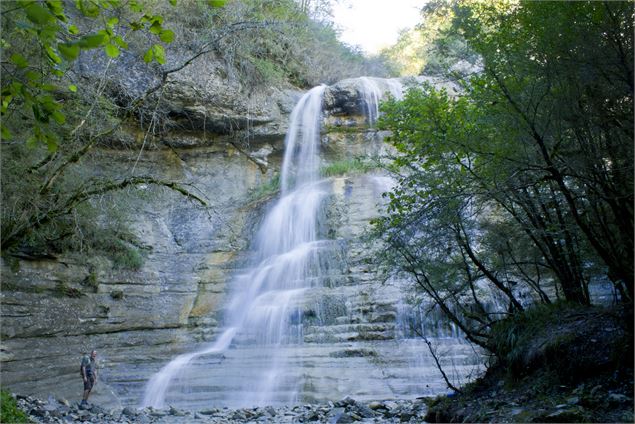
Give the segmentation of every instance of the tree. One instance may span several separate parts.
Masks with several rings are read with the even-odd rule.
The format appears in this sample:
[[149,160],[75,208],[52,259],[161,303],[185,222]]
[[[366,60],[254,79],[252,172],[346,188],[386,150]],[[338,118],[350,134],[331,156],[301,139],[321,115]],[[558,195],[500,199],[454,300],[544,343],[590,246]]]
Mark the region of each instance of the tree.
[[[83,175],[76,166],[95,145],[116,131],[124,121],[134,116],[142,102],[157,88],[153,87],[128,107],[122,109],[104,95],[105,77],[94,87],[73,83],[69,77],[73,72],[74,63],[86,50],[101,49],[108,58],[114,60],[127,48],[130,34],[139,31],[146,32],[153,42],[143,53],[143,62],[166,64],[164,44],[174,41],[174,31],[163,27],[164,17],[152,13],[141,3],[134,1],[122,2],[118,0],[88,1],[78,0],[73,8],[65,2],[53,0],[41,1],[24,1],[0,3],[3,30],[2,37],[2,171],[3,191],[1,248],[3,252],[26,242],[32,235],[45,228],[44,239],[56,241],[69,236],[68,219],[80,205],[96,196],[141,184],[154,184],[172,189],[204,205],[205,201],[178,184],[145,176],[111,180]],[[212,7],[222,6],[223,1],[210,1]],[[48,152],[41,151],[41,145],[47,146]]]
[[[65,3],[60,0],[37,1],[23,0],[15,2],[4,2],[0,11],[3,22],[2,56],[9,61],[3,61],[2,96],[2,121],[9,121],[9,115],[18,114],[30,122],[31,133],[26,142],[30,145],[44,143],[52,153],[57,150],[59,140],[54,127],[65,123],[67,118],[55,96],[58,91],[66,91],[68,95],[77,91],[77,86],[71,83],[65,87],[59,86],[82,51],[101,48],[106,55],[112,58],[118,57],[122,49],[128,49],[127,37],[130,31],[146,30],[162,42],[171,43],[175,36],[171,30],[163,28],[163,16],[146,14],[138,1],[123,2],[116,0],[88,1],[77,0],[75,10],[69,12]],[[165,63],[165,51],[162,44],[157,43],[148,48],[143,57],[145,62]],[[81,19],[100,20],[103,28],[95,31],[81,31]],[[8,125],[2,123],[2,139],[7,140],[12,137]]]
[[[381,127],[392,131],[391,141],[400,153],[394,165],[405,170],[390,198],[389,215],[376,222],[376,228],[394,254],[392,259],[418,283],[475,342],[490,347],[488,329],[503,316],[521,311],[530,302],[549,302],[559,295],[572,302],[589,304],[588,280],[604,275],[615,283],[625,301],[633,302],[633,84],[633,4],[626,2],[481,2],[461,1],[453,3],[453,28],[481,58],[485,70],[466,81],[458,98],[430,87],[408,91],[404,101],[385,104]],[[506,310],[489,310],[483,303],[493,293],[506,301]]]

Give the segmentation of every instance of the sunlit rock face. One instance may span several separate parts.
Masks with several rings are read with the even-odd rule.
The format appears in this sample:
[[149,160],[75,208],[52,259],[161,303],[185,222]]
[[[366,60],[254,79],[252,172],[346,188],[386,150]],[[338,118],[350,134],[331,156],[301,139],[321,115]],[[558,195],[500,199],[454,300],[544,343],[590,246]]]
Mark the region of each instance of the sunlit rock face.
[[[76,399],[82,394],[78,368],[81,353],[96,347],[102,362],[102,384],[97,386],[94,401],[112,405],[140,405],[152,377],[178,355],[196,352],[218,341],[227,327],[232,308],[231,299],[254,281],[240,277],[251,273],[258,250],[257,233],[281,195],[260,190],[283,170],[284,144],[276,130],[251,140],[245,153],[219,139],[211,143],[195,132],[165,136],[172,149],[148,151],[136,165],[138,172],[193,185],[210,201],[209,212],[173,193],[148,187],[127,197],[123,213],[137,236],[148,248],[143,267],[137,272],[114,270],[106,260],[88,263],[85,258],[73,257],[44,261],[3,262],[3,283],[10,282],[19,289],[2,291],[2,370],[3,384],[20,393]],[[301,286],[301,295],[289,297],[284,318],[284,338],[262,340],[262,332],[241,332],[223,349],[194,357],[165,390],[164,403],[192,409],[214,406],[244,406],[332,400],[348,395],[361,399],[391,399],[433,395],[447,390],[424,344],[416,336],[412,322],[438,345],[442,363],[459,379],[479,370],[479,357],[444,320],[438,318],[432,326],[415,319],[421,312],[407,308],[402,281],[386,281],[377,264],[377,252],[363,240],[371,219],[382,213],[384,192],[391,188],[392,180],[380,171],[356,172],[348,170],[326,178],[320,173],[326,165],[365,156],[379,156],[386,148],[381,133],[373,129],[378,101],[388,93],[397,98],[408,81],[369,79],[347,80],[323,90],[316,183],[321,187],[312,242],[320,250],[312,259],[311,283]],[[94,155],[95,172],[105,175],[126,175],[136,162],[137,152],[99,150]],[[82,290],[85,296],[75,299],[52,295],[60,281]],[[263,298],[257,307],[266,308],[280,300]],[[83,284],[91,273],[97,275],[94,287]],[[298,196],[300,206],[310,198],[311,191]],[[175,95],[173,104],[187,102]],[[275,368],[267,383],[265,373]]]

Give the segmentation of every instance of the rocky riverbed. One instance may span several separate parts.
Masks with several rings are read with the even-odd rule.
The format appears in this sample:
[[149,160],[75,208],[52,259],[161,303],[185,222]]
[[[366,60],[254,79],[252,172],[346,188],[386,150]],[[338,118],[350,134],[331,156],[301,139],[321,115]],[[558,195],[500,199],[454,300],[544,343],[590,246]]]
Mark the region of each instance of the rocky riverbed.
[[359,402],[349,396],[337,402],[329,402],[325,404],[312,404],[278,407],[273,406],[240,409],[212,408],[195,411],[187,411],[171,407],[167,409],[155,409],[151,408],[137,409],[128,407],[121,409],[107,410],[95,404],[90,404],[86,409],[62,399],[58,400],[51,397],[46,401],[27,396],[14,396],[19,408],[26,412],[33,421],[39,423],[178,423],[289,423],[306,423],[310,422],[338,424],[359,422],[364,423],[417,423],[422,422],[427,410],[424,399],[388,401]]

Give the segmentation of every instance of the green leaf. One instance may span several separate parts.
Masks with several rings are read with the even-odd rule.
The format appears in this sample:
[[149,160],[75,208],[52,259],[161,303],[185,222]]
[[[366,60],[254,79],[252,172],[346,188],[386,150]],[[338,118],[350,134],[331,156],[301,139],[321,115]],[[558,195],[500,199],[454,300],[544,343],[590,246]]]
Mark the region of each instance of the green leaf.
[[48,91],[56,91],[58,88],[58,86],[51,84],[42,84],[40,88],[43,90]]
[[[10,84],[10,88],[11,92],[15,94],[23,92],[22,91],[24,86],[23,85],[23,84],[17,81],[15,81]],[[4,94],[4,90],[3,88],[3,92]]]
[[81,48],[89,49],[96,48],[102,46],[105,42],[106,37],[102,34],[92,34],[84,36],[80,39],[79,44]]
[[51,12],[57,16],[62,15],[63,15],[64,10],[64,6],[62,0],[46,0],[46,4],[48,8]]
[[143,9],[139,2],[135,0],[131,0],[129,4],[130,9],[132,12],[139,13],[143,11]]
[[143,29],[143,24],[142,24],[138,22],[130,22],[130,27],[131,27],[133,31],[139,31],[137,30]]
[[77,86],[72,84],[68,86],[68,89],[72,92],[77,92]]
[[113,27],[118,24],[119,20],[117,17],[112,17],[114,18],[109,19],[107,23],[107,26],[112,28]]
[[66,119],[65,120],[65,116],[62,112],[55,110],[57,111],[52,112],[51,115],[54,120],[59,124],[64,124]]
[[163,42],[167,43],[171,43],[174,39],[175,35],[173,31],[166,29],[167,30],[162,30],[159,35],[159,37]]
[[46,46],[45,50],[46,50],[47,55],[51,61],[52,61],[56,64],[60,64],[62,61],[62,60],[57,54],[51,46]]
[[59,20],[66,23],[67,19],[64,13],[64,5],[62,1],[63,0],[46,0],[46,5],[53,15]]
[[162,45],[154,44],[152,48],[153,53],[156,60],[159,64],[165,64],[166,62],[165,51]]
[[7,140],[11,139],[11,133],[7,127],[3,125],[0,124],[0,138],[3,140]]
[[115,35],[112,39],[119,47],[123,49],[127,49],[128,47],[128,43],[124,41],[122,37],[117,35],[116,37]]
[[162,24],[156,21],[150,26],[149,30],[152,34],[159,35],[163,30],[161,25]]
[[176,6],[177,4],[177,0],[169,0],[169,2],[172,6]]
[[10,60],[19,68],[26,68],[29,64],[27,60],[20,54],[18,53],[14,53],[16,54],[11,55]]
[[154,56],[152,48],[151,48],[147,50],[143,57],[144,62],[149,63],[153,60],[153,56]]
[[226,0],[208,0],[208,4],[212,7],[224,7],[226,3]]
[[25,8],[27,18],[34,23],[38,25],[44,25],[51,21],[55,19],[48,10],[37,3],[33,3]]
[[49,95],[39,96],[40,105],[41,104],[45,111],[51,113],[58,109],[59,109],[59,105],[58,105],[53,97]]
[[55,139],[54,135],[49,133],[48,135],[47,133],[46,139],[47,147],[50,153],[52,153],[56,152],[58,148],[58,144],[56,139]]
[[79,45],[75,43],[58,43],[58,49],[61,55],[68,61],[73,61],[78,57],[81,50]]
[[70,25],[68,28],[69,33],[75,35],[79,33],[79,29],[78,28],[76,25]]
[[118,47],[112,44],[107,44],[104,49],[106,53],[109,57],[114,58],[118,57],[120,55],[120,51]]
[[84,16],[94,18],[98,17],[100,12],[98,7],[93,1],[89,0],[76,0],[76,6]]
[[4,114],[6,113],[11,102],[13,98],[13,96],[11,95],[5,95],[2,97],[2,101],[0,111],[3,115]]
[[96,33],[102,35],[104,38],[104,43],[109,41],[112,35],[113,36],[114,35],[113,31],[109,28],[104,29],[100,30]]

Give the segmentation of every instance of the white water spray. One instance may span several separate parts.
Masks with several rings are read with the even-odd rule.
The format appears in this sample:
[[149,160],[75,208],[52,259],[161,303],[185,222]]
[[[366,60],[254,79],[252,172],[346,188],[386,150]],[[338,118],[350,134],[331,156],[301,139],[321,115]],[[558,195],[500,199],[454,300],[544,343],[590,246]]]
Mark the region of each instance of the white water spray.
[[[166,398],[174,381],[193,360],[204,355],[218,355],[227,350],[232,343],[238,341],[266,346],[297,342],[301,336],[301,325],[298,321],[298,301],[306,289],[319,281],[319,262],[318,257],[321,244],[317,237],[317,217],[321,202],[326,193],[319,180],[319,161],[318,154],[322,98],[325,86],[320,86],[312,89],[302,97],[291,114],[289,131],[285,140],[286,148],[281,177],[282,196],[267,215],[256,237],[256,253],[253,261],[255,265],[245,274],[237,276],[231,284],[236,287],[226,315],[227,327],[214,343],[198,351],[177,356],[150,379],[146,387],[141,405],[162,408],[166,406]],[[254,397],[242,396],[240,401],[245,404],[263,404],[272,400],[268,396],[274,392],[284,365],[284,356],[275,355],[260,376],[254,376],[250,390]],[[292,402],[296,392],[287,390],[287,398],[277,400]]]

